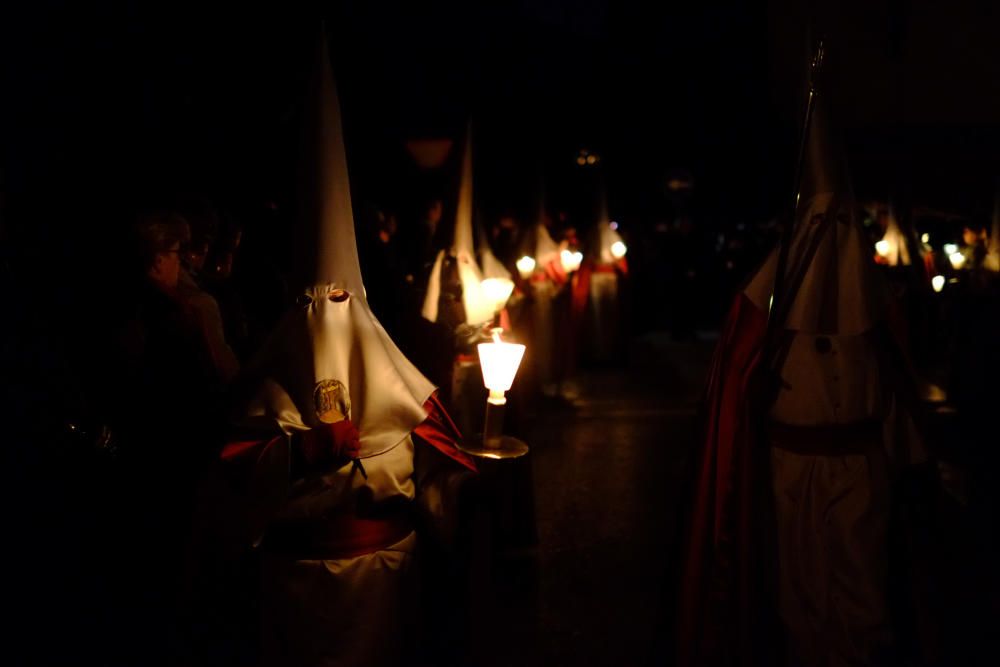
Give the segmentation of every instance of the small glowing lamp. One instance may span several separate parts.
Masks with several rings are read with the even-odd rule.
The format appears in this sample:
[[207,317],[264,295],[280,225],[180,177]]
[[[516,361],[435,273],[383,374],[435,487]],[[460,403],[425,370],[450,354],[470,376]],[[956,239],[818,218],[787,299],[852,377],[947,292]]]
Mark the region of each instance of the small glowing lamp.
[[875,243],[876,252],[883,258],[888,257],[891,248],[888,240],[882,239]]
[[598,161],[598,157],[593,154],[589,154],[586,159],[586,163],[589,165],[593,165],[594,164]]
[[610,229],[614,231],[618,231],[619,227],[618,223],[615,221],[611,221],[609,224]]
[[615,259],[622,259],[626,255],[627,251],[627,246],[621,241],[616,241],[610,246],[610,251],[612,255]]
[[921,237],[921,241],[925,244],[929,244],[930,242],[930,237],[929,233],[923,233]]
[[514,289],[514,282],[507,278],[486,278],[481,283],[482,290],[487,299],[494,303],[494,312],[500,311],[506,304]]
[[575,271],[580,267],[583,257],[582,253],[578,251],[571,251],[567,249],[563,249],[560,253],[560,259],[563,269],[568,273]]
[[937,293],[939,293],[943,290],[946,281],[944,276],[940,275],[935,275],[931,280],[933,290]]
[[958,251],[958,245],[953,243],[947,243],[943,245],[944,254],[950,256]]
[[484,448],[499,448],[501,444],[503,414],[506,401],[505,393],[511,386],[526,349],[524,345],[504,342],[500,340],[501,328],[494,328],[491,332],[493,341],[489,343],[480,343],[477,347],[485,386],[490,391],[487,400],[483,439]]
[[958,252],[954,252],[949,254],[949,260],[953,268],[957,270],[962,268],[965,262],[965,257],[962,253]]
[[535,259],[529,256],[522,256],[516,263],[517,268],[522,278],[526,279],[530,277],[534,271],[536,264]]

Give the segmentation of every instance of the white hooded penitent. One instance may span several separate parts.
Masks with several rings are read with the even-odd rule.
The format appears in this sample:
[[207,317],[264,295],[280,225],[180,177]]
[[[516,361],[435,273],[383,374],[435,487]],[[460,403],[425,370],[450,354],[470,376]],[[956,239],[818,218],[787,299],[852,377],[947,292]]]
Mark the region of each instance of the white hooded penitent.
[[306,108],[310,113],[302,140],[302,166],[297,229],[298,302],[282,319],[248,370],[258,385],[246,412],[251,422],[275,420],[286,434],[346,417],[352,420],[360,433],[360,458],[378,455],[401,443],[427,416],[423,406],[435,388],[400,352],[368,307],[359,265],[340,108],[324,41]]
[[984,267],[988,270],[996,272],[1000,272],[1000,190],[998,190],[994,208],[993,217],[986,257],[984,261]]
[[912,264],[906,237],[892,212],[890,212],[885,232],[881,240],[876,243],[876,252],[885,259],[889,266],[908,266]]
[[[467,325],[477,326],[492,320],[495,312],[496,301],[483,291],[483,276],[475,257],[472,220],[473,214],[473,171],[470,130],[468,134],[462,166],[462,173],[451,253],[455,258],[462,287],[462,297]],[[422,311],[423,318],[433,322],[437,322],[441,285],[441,274],[446,251],[442,250],[438,254],[430,275]]]

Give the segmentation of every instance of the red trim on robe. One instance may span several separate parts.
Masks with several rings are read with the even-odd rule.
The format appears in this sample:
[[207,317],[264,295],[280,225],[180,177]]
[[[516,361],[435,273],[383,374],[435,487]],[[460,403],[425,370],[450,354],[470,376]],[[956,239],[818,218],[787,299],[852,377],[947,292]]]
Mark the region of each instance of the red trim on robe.
[[510,316],[507,308],[505,307],[500,310],[499,315],[499,326],[505,330],[503,331],[511,331],[512,328]]
[[546,277],[554,282],[559,287],[567,281],[567,274],[561,263],[561,259],[557,257],[556,259],[551,260],[545,264],[542,268]]
[[414,429],[413,434],[445,455],[472,471],[477,472],[476,465],[471,457],[458,449],[457,445],[462,439],[462,435],[438,398],[438,393],[434,392],[424,405],[428,415],[427,419]]
[[705,426],[697,458],[689,527],[682,553],[676,645],[678,666],[774,664],[768,654],[774,646],[772,603],[773,590],[766,574],[768,563],[762,563],[770,508],[763,499],[772,492],[767,468],[761,466],[764,443],[756,437],[757,424],[750,405],[755,389],[754,380],[762,352],[767,325],[767,315],[752,304],[742,292],[732,305],[713,357],[705,401]]

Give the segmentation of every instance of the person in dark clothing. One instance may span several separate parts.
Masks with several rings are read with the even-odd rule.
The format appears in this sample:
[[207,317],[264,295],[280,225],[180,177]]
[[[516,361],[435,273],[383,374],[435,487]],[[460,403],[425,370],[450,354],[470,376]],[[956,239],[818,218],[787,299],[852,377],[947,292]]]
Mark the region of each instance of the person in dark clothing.
[[[221,388],[196,320],[178,291],[184,224],[182,217],[168,213],[154,213],[143,218],[135,229],[137,267],[141,270],[132,300],[135,306],[119,337],[120,357],[114,386],[115,428],[121,439],[120,470],[116,492],[121,500],[114,509],[117,530],[108,531],[121,543],[109,546],[108,552],[115,560],[114,612],[122,629],[122,663],[183,660],[186,629],[182,620],[183,599],[190,593],[185,575],[189,563],[191,525],[197,484],[208,463],[213,460],[221,440]],[[160,647],[152,657],[148,647]]]

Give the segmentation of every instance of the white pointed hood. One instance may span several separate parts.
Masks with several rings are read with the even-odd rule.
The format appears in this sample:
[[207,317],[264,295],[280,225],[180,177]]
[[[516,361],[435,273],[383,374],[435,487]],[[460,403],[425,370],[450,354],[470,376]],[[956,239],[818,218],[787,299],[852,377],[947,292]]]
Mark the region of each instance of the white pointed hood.
[[[476,259],[473,235],[473,170],[471,132],[471,127],[467,135],[465,152],[463,157],[461,177],[451,253],[457,263],[457,268],[462,287],[462,297],[466,321],[470,325],[479,325],[491,320],[494,314],[494,302],[483,293],[482,282],[483,276]],[[441,286],[441,275],[446,251],[442,250],[438,254],[430,274],[422,312],[424,318],[433,322],[437,321]]]
[[480,246],[479,254],[482,270],[483,279],[511,279],[511,273],[495,256],[492,252],[489,244],[484,238]]
[[540,202],[537,219],[527,232],[521,245],[521,254],[531,257],[535,260],[536,271],[544,271],[544,267],[550,263],[559,261],[560,248],[551,236],[546,226],[546,216],[544,196]]
[[910,254],[908,240],[892,211],[890,211],[885,232],[881,240],[886,242],[885,259],[889,266],[910,266],[912,262]]
[[601,190],[598,221],[596,227],[592,233],[588,251],[596,260],[599,264],[610,265],[618,261],[614,256],[611,249],[615,243],[623,242],[622,236],[613,228],[608,210],[606,190]]
[[[835,335],[856,335],[871,329],[885,311],[886,297],[875,269],[872,250],[858,220],[857,207],[846,172],[846,162],[832,141],[822,105],[818,105],[811,124],[795,226],[790,242],[783,289],[785,294],[794,293],[794,297],[782,307],[786,313],[779,327],[805,333]],[[775,249],[746,287],[745,294],[761,310],[768,312],[779,252]]]
[[540,268],[545,266],[551,262],[559,260],[559,256],[560,250],[558,245],[553,239],[543,221],[540,220],[536,225],[534,237],[534,254],[533,256],[536,261],[536,266]]
[[598,223],[597,238],[598,257],[601,264],[613,264],[618,261],[612,251],[612,246],[617,243],[623,243],[623,240],[619,233],[613,228],[610,221],[605,220]]
[[301,292],[297,303],[284,316],[248,370],[255,389],[244,414],[251,422],[277,423],[285,433],[312,428],[322,421],[336,420],[340,414],[351,419],[360,432],[361,457],[373,456],[393,448],[427,417],[423,406],[435,387],[404,357],[374,316],[367,303],[358,258],[339,102],[324,41],[320,47],[306,105],[297,225]]
[[984,267],[989,270],[996,272],[1000,272],[1000,193],[999,191],[995,201],[991,231],[988,244],[987,254],[984,260]]

